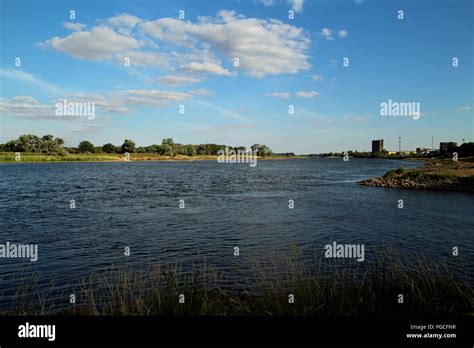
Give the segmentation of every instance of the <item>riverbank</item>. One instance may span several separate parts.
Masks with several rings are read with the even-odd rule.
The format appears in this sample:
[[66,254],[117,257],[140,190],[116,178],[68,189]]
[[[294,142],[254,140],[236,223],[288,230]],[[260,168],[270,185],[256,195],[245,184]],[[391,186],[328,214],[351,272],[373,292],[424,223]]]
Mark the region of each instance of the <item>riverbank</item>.
[[426,190],[435,190],[465,192],[474,193],[474,158],[465,158],[455,162],[451,159],[426,159],[424,164],[420,168],[410,169],[401,168],[394,170],[388,171],[383,177],[379,177],[363,180],[357,183],[365,186],[395,188]]
[[[13,152],[2,152],[0,155],[0,163],[16,163],[59,162],[125,162],[127,158],[122,154],[109,154],[105,153],[93,154],[76,154],[54,155],[35,153],[20,153],[20,161],[17,161]],[[210,160],[217,161],[218,155],[201,155],[189,156],[183,155],[167,156],[151,153],[134,153],[130,155],[129,162],[152,161],[189,161]],[[256,160],[285,159],[305,158],[308,156],[270,156],[262,157],[258,156]]]
[[[62,291],[58,299],[50,300],[55,291],[53,282],[51,288],[31,295],[36,289],[37,280],[33,277],[29,279],[23,271],[18,278],[15,295],[8,308],[0,311],[0,315],[135,315],[144,316],[153,315],[226,316],[233,315],[256,316],[349,316],[368,315],[373,316],[426,314],[433,315],[473,315],[474,291],[467,276],[455,277],[453,271],[459,272],[459,262],[450,260],[430,260],[418,255],[403,259],[393,249],[379,250],[374,260],[368,261],[363,269],[346,264],[322,259],[318,269],[309,269],[298,251],[288,257],[276,257],[267,262],[245,259],[254,275],[234,284],[231,290],[221,287],[226,275],[202,262],[195,263],[191,271],[184,272],[180,263],[162,267],[158,264],[145,266],[138,270],[133,270],[127,266],[117,266],[99,274],[95,273],[79,281],[78,285]],[[69,302],[72,293],[75,297],[75,304]]]

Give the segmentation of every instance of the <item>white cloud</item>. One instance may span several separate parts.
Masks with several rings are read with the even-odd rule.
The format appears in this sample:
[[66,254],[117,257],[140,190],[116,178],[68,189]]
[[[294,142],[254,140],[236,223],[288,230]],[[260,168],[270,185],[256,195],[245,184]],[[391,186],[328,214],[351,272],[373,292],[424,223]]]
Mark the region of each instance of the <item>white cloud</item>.
[[73,93],[71,94],[67,94],[62,98],[58,98],[54,100],[54,102],[66,100],[67,102],[88,103],[94,103],[95,107],[105,112],[112,113],[119,113],[123,114],[131,111],[124,105],[124,101],[122,97],[116,93],[107,93],[103,95],[92,93]]
[[292,7],[292,9],[296,12],[302,12],[303,10],[304,0],[288,0],[288,2]]
[[112,17],[107,20],[107,23],[113,26],[122,27],[134,28],[137,24],[141,22],[140,18],[139,18],[135,16],[124,13],[123,14]]
[[[111,60],[123,65],[125,57],[130,57],[132,66],[141,67],[155,67],[165,70],[175,70],[181,68],[186,71],[231,76],[236,75],[225,64],[233,65],[234,59],[239,58],[239,69],[248,75],[259,78],[264,76],[288,73],[294,74],[310,68],[308,51],[311,43],[309,34],[303,29],[276,19],[247,18],[232,11],[221,10],[213,17],[200,17],[196,23],[170,18],[163,18],[153,21],[145,21],[125,13],[105,20],[99,26],[86,30],[79,24],[67,24],[74,32],[64,37],[54,37],[40,44],[40,46],[60,51],[79,59],[96,60]],[[303,2],[294,0],[292,4],[297,10],[302,10]],[[218,57],[225,57],[226,61],[222,64]]]
[[320,94],[318,92],[314,91],[298,91],[300,92],[296,92],[295,95],[302,98],[311,98],[318,97]]
[[194,84],[203,81],[199,78],[191,76],[176,76],[166,75],[168,76],[158,77],[156,80],[160,83],[169,86],[173,87],[184,86]]
[[348,33],[348,31],[346,30],[340,30],[338,34],[339,36],[339,37],[343,38],[347,37]]
[[135,50],[136,51],[127,51],[116,55],[115,60],[116,63],[123,66],[126,58],[129,58],[130,66],[135,67],[154,67],[162,69],[167,70],[172,68],[172,57],[164,53],[160,52],[139,51]]
[[52,105],[41,104],[35,99],[29,96],[17,96],[7,100],[0,97],[0,110],[3,114],[8,115],[12,115],[23,118],[32,119],[49,119],[56,118],[54,110]]
[[[131,113],[131,106],[140,106],[165,107],[174,102],[180,102],[192,99],[196,96],[210,95],[212,93],[206,89],[199,89],[193,90],[188,93],[159,90],[152,90],[132,89],[128,90],[113,91],[102,94],[86,93],[81,93],[65,94],[64,97],[52,99],[49,103],[43,104],[39,102],[31,96],[18,96],[14,97],[9,100],[0,98],[0,111],[2,114],[15,116],[35,120],[42,120],[53,119],[72,120],[83,119],[83,116],[74,116],[62,117],[56,115],[55,103],[65,101],[68,103],[93,103],[96,109],[108,113],[118,114]],[[101,115],[101,119],[109,117]]]
[[333,31],[331,29],[327,28],[323,28],[319,34],[319,35],[323,37],[327,40],[334,40],[333,35],[332,37]]
[[86,24],[78,23],[68,22],[64,22],[63,25],[65,28],[70,30],[77,31],[81,31],[87,27],[87,25]]
[[192,62],[181,66],[181,70],[201,74],[212,74],[224,76],[235,76],[236,74],[235,72],[231,72],[228,70],[215,63],[209,62],[197,63],[199,62]]
[[188,93],[190,93],[196,96],[208,96],[213,94],[212,92],[204,88],[197,88],[199,89],[192,90]]
[[317,74],[315,75],[311,75],[310,77],[312,81],[322,81],[324,79],[323,75]]
[[110,28],[105,26],[100,26],[88,31],[75,32],[70,35],[63,38],[55,37],[42,44],[43,47],[49,47],[66,53],[76,58],[92,60],[101,60],[110,59],[114,53],[117,53],[125,50],[138,48],[142,45],[139,41],[132,37],[118,34]]
[[310,69],[309,58],[307,54],[310,44],[309,36],[304,29],[298,28],[275,19],[268,19],[245,18],[232,11],[220,11],[216,18],[201,18],[200,22],[194,24],[171,18],[166,18],[151,22],[142,23],[142,30],[144,34],[150,35],[157,39],[182,46],[191,50],[205,47],[224,55],[232,62],[235,58],[239,58],[239,69],[243,69],[250,75],[256,77],[286,73],[297,73],[302,70]]
[[18,69],[0,69],[0,77],[8,79],[14,81],[19,81],[28,85],[36,86],[50,93],[57,93],[58,89],[54,86],[46,82],[45,82],[31,74]]
[[458,112],[464,112],[471,111],[471,106],[463,106],[458,108]]
[[139,90],[135,89],[126,91],[125,102],[129,104],[138,105],[149,105],[165,107],[169,102],[183,101],[192,98],[192,95],[188,93],[176,92],[157,90]]
[[274,93],[269,93],[265,94],[265,96],[278,98],[283,99],[289,99],[290,97],[290,93],[286,92],[272,92]]

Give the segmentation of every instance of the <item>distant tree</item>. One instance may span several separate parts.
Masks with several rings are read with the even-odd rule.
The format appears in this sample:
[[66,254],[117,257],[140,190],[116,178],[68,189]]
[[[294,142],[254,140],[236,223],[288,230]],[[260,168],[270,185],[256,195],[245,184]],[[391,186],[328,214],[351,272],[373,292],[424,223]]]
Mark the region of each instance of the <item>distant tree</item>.
[[23,152],[42,152],[42,142],[40,138],[34,135],[28,134],[26,135],[22,135],[18,138],[17,143],[17,145],[18,151]]
[[469,143],[465,143],[460,146],[459,145],[458,152],[459,156],[463,157],[474,156],[474,142],[467,142]]
[[106,143],[108,144],[104,144],[102,147],[103,152],[108,153],[116,153],[118,152],[118,148],[114,145],[110,143]]
[[85,140],[79,143],[78,148],[79,152],[84,153],[88,152],[91,153],[95,153],[95,148],[93,144],[89,141]]
[[251,146],[252,151],[257,151],[257,154],[260,156],[266,156],[271,155],[272,152],[270,148],[266,145],[255,144]]
[[159,145],[151,145],[145,148],[145,149],[147,153],[159,153]]
[[207,154],[206,151],[206,149],[204,145],[202,144],[200,144],[198,145],[196,150],[198,155],[203,155]]
[[121,152],[124,153],[128,152],[129,153],[133,153],[136,151],[136,147],[135,143],[132,140],[126,139],[125,140],[121,147]]
[[187,146],[186,147],[186,155],[191,156],[195,156],[197,152],[196,151],[195,147],[193,145],[189,145]]
[[166,144],[161,145],[161,154],[165,156],[172,156],[173,154],[173,150],[171,145],[164,143]]
[[172,138],[164,138],[162,141],[162,145],[168,144],[167,145],[173,146],[174,143]]

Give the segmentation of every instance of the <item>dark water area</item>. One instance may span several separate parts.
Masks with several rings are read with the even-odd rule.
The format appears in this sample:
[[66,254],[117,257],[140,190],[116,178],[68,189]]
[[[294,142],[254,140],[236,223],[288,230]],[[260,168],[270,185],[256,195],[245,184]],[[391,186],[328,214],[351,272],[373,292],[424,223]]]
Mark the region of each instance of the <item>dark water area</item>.
[[[230,282],[238,282],[249,268],[241,259],[251,257],[264,258],[272,253],[289,255],[293,245],[303,248],[308,245],[323,255],[324,246],[333,242],[365,244],[365,259],[370,259],[377,248],[392,247],[401,254],[423,255],[429,258],[451,258],[452,246],[457,246],[463,258],[463,271],[472,276],[474,272],[474,200],[471,194],[453,192],[419,191],[366,187],[356,184],[358,180],[383,175],[386,171],[397,168],[402,164],[407,168],[420,164],[393,160],[353,159],[345,163],[340,159],[261,160],[254,169],[247,164],[221,164],[211,161],[177,162],[83,163],[0,164],[0,245],[7,242],[38,244],[39,256],[37,263],[22,259],[0,258],[0,272],[3,278],[0,290],[12,290],[11,277],[26,265],[30,272],[41,272],[43,282],[54,272],[58,286],[73,285],[79,278],[125,261],[138,269],[146,258],[151,263],[181,262],[186,266],[203,257],[219,271],[225,272]],[[124,257],[124,247],[130,247],[131,256]],[[233,256],[235,246],[240,247],[240,257]],[[403,199],[404,209],[397,209],[398,199]],[[76,209],[70,209],[70,200],[75,200]],[[289,200],[294,200],[294,209],[288,209]],[[180,208],[180,200],[184,200],[184,209]]]

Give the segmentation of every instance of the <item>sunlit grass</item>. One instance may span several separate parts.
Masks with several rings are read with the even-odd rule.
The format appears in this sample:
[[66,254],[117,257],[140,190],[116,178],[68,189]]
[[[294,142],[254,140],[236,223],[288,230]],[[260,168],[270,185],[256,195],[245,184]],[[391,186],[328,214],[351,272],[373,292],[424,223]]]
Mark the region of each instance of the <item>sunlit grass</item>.
[[[442,315],[451,314],[468,314],[474,312],[474,292],[471,280],[465,275],[455,277],[451,269],[460,264],[445,260],[433,261],[419,256],[402,259],[394,250],[384,250],[364,267],[349,267],[347,263],[332,264],[326,259],[321,259],[309,267],[297,251],[289,258],[272,257],[264,261],[255,259],[248,260],[253,276],[242,280],[231,292],[221,287],[221,281],[225,275],[204,262],[195,265],[192,270],[184,271],[180,264],[173,264],[165,267],[149,264],[136,271],[125,265],[116,266],[100,274],[92,274],[88,277],[80,280],[78,285],[62,292],[63,301],[48,299],[55,291],[54,276],[48,289],[31,295],[38,286],[37,276],[27,277],[25,272],[17,279],[18,285],[10,308],[3,311],[4,315],[32,314],[39,315],[58,313],[73,315],[218,315],[283,315],[297,316],[301,315],[322,316],[389,315],[394,316],[409,313]],[[67,302],[71,293],[77,294],[77,303],[72,305]],[[184,294],[185,303],[179,303],[179,294]],[[404,304],[398,303],[399,294],[404,296]],[[289,294],[294,295],[294,303],[289,303]]]

